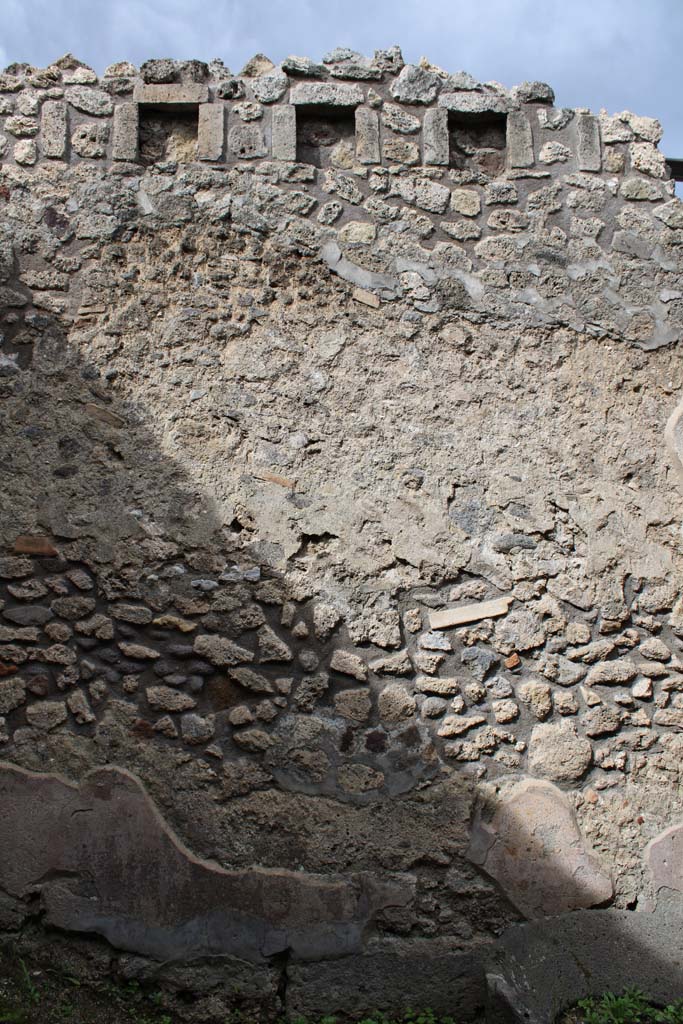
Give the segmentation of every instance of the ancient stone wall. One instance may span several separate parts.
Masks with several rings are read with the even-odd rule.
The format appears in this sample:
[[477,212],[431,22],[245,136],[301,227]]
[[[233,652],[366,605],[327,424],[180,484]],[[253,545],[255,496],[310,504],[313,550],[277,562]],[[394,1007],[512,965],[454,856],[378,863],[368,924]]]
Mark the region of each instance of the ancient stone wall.
[[649,914],[662,891],[683,891],[683,869],[677,859],[683,717],[683,623],[679,400],[683,288],[683,218],[653,119],[556,108],[550,87],[529,82],[512,89],[404,61],[396,47],[367,59],[342,49],[317,62],[292,57],[276,68],[259,55],[237,76],[219,63],[159,61],[111,66],[101,78],[70,56],[43,70],[15,64],[0,76],[0,422],[4,486],[0,494],[0,815],[0,931],[33,943],[78,934],[85,953],[130,976],[160,978],[225,1011],[237,1001],[306,1014],[426,1004],[472,1016],[483,1003],[487,956],[507,925],[597,906]]

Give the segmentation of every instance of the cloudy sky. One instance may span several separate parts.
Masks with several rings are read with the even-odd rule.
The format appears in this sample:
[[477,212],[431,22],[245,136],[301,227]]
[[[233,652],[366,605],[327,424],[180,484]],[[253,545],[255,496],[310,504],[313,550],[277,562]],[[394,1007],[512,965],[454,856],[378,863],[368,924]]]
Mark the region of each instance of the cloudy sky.
[[265,52],[275,63],[291,53],[317,57],[339,44],[370,54],[377,48],[399,43],[408,61],[423,56],[451,71],[465,69],[483,81],[494,79],[508,86],[526,79],[541,79],[554,86],[558,105],[625,110],[660,118],[666,130],[662,146],[667,156],[683,156],[683,0],[200,0],[1,0],[0,65],[23,60],[42,67],[69,50],[99,71],[116,60],[127,59],[137,64],[150,57],[221,58],[236,72],[254,52]]

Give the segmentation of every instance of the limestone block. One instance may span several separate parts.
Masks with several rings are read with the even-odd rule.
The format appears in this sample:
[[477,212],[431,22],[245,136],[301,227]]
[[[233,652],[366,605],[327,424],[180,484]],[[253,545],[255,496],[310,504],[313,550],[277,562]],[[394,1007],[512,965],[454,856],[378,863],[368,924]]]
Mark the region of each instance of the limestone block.
[[424,163],[428,165],[447,166],[449,162],[449,148],[448,113],[445,108],[433,108],[426,111],[423,124],[423,147]]
[[197,155],[199,160],[212,161],[220,160],[223,155],[225,132],[225,110],[222,103],[203,103],[199,105],[198,124]]
[[356,157],[360,164],[373,164],[380,163],[379,126],[379,117],[377,112],[366,107],[359,106],[355,112],[356,146]]
[[364,99],[362,91],[358,86],[339,84],[330,84],[314,82],[302,82],[294,86],[291,91],[290,102],[295,105],[320,105],[337,107],[356,106],[362,103]]
[[446,109],[457,113],[478,114],[502,114],[507,113],[509,106],[509,101],[503,96],[491,93],[482,93],[467,91],[442,93],[439,98],[438,105]]
[[144,84],[138,83],[135,88],[134,95],[134,101],[149,105],[171,105],[176,107],[191,106],[208,102],[208,86],[197,83],[189,83],[181,85],[175,84]]
[[531,167],[534,162],[533,139],[531,127],[527,115],[522,111],[512,111],[507,118],[506,138],[508,163],[510,167],[516,168]]
[[582,836],[569,800],[557,787],[548,782],[526,779],[503,791],[490,818],[486,819],[481,813],[475,818],[467,857],[497,881],[510,900],[527,919],[536,919],[602,903],[613,896],[612,881],[606,869],[602,867]]
[[576,120],[578,165],[580,170],[587,171],[599,171],[601,167],[601,151],[599,122],[597,118],[589,114],[582,113],[577,115]]
[[263,157],[267,153],[261,127],[256,123],[234,125],[228,132],[228,148],[231,154],[241,159],[253,159]]
[[112,155],[114,160],[135,162],[138,158],[139,152],[139,109],[137,103],[127,102],[116,105],[114,110],[113,127],[113,140]]
[[296,161],[296,108],[290,105],[274,107],[272,113],[272,153],[273,159],[291,162]]
[[41,147],[43,155],[49,158],[64,158],[66,153],[67,135],[67,106],[63,101],[47,100],[43,105],[41,115]]

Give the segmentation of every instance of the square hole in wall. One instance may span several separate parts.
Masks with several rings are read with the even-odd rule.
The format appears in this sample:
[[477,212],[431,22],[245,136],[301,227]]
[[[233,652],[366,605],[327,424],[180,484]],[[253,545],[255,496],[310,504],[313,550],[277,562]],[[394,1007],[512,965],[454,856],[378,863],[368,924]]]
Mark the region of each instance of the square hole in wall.
[[351,167],[355,161],[355,107],[331,107],[312,105],[310,106],[298,106],[296,110],[296,129],[297,161],[323,168],[332,166],[338,168]]
[[449,138],[449,163],[452,168],[479,171],[490,177],[496,177],[504,170],[506,163],[506,115],[493,113],[473,114],[465,114],[449,112],[448,122]]
[[140,162],[146,165],[162,162],[188,163],[197,161],[198,120],[198,104],[180,107],[139,105],[139,118]]

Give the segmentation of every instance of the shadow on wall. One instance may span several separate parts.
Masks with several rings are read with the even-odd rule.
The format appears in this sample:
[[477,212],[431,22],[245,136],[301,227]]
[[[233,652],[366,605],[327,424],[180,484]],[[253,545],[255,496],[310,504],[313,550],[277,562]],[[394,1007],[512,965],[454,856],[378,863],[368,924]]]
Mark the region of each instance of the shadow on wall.
[[[679,905],[664,900],[656,912],[586,910],[612,901],[609,865],[600,864],[582,839],[570,800],[549,782],[513,779],[496,793],[470,773],[449,768],[405,687],[390,682],[412,672],[384,653],[352,646],[335,607],[296,592],[260,558],[247,515],[226,524],[159,447],[133,404],[113,396],[106,369],[86,364],[70,346],[60,318],[34,311],[9,315],[0,364],[0,408],[5,476],[2,503],[0,666],[0,816],[0,932],[30,951],[49,938],[48,956],[95,961],[105,946],[123,976],[155,980],[213,999],[221,1014],[236,1004],[309,1015],[426,1006],[472,1019],[483,1007],[489,973],[490,1019],[544,1021],[577,996],[636,983],[663,1000],[683,992]],[[676,832],[650,852],[656,883],[671,893],[682,890]],[[373,655],[382,686],[368,682],[367,658]],[[16,310],[31,309],[15,275]]]

